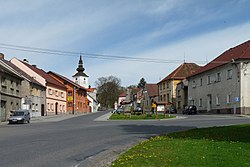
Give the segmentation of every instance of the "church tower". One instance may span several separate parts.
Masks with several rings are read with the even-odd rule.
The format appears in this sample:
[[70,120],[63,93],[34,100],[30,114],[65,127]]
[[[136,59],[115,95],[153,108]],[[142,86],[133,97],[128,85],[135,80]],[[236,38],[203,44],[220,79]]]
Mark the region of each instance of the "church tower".
[[88,74],[87,76],[84,72],[85,68],[84,70],[83,65],[82,55],[80,55],[80,59],[79,62],[77,70],[76,68],[77,72],[75,75],[73,75],[74,82],[85,88],[88,88],[89,87],[88,78]]

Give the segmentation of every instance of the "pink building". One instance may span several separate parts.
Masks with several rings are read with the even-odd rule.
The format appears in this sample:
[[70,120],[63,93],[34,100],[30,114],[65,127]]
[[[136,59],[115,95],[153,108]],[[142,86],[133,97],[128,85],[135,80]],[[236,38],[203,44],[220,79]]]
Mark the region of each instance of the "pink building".
[[31,65],[26,61],[22,61],[16,58],[12,58],[14,59],[11,59],[11,62],[24,71],[33,78],[41,84],[46,87],[46,107],[45,111],[46,111],[45,115],[55,115],[65,113],[67,112],[66,105],[66,91],[67,89],[65,85],[59,82],[51,76],[41,69],[37,68],[35,65]]

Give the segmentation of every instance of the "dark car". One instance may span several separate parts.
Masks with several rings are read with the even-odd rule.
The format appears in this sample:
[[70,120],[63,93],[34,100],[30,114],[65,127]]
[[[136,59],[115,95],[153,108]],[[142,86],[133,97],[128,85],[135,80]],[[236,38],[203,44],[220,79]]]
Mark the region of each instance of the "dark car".
[[174,108],[170,108],[170,114],[177,114],[177,110]]
[[189,115],[193,114],[197,114],[197,109],[195,105],[188,105],[190,106],[186,106],[183,112],[183,114],[188,114]]

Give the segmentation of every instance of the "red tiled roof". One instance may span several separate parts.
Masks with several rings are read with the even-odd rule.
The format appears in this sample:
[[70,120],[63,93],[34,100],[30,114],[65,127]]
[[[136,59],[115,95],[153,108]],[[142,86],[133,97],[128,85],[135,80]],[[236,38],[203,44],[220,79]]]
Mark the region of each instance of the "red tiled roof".
[[57,86],[62,88],[66,89],[66,86],[62,84],[55,79],[47,73],[41,69],[38,69],[38,68],[23,61],[21,62],[24,64],[32,70],[41,76],[46,80],[46,82]]
[[38,85],[42,87],[45,87],[37,81],[35,79],[30,76],[25,72],[21,69],[9,61],[8,61],[4,59],[2,59],[5,63],[12,67],[13,69],[17,71],[22,75],[32,82],[34,84]]
[[87,90],[90,92],[93,92],[97,89],[95,88],[88,88]]
[[158,96],[158,85],[156,84],[147,84],[145,85],[145,89],[146,89],[149,96],[151,97]]
[[126,92],[124,92],[120,94],[119,97],[126,97]]
[[75,86],[76,87],[87,91],[87,89],[74,82],[66,77],[63,76],[54,72],[50,71],[49,70],[48,74],[56,75],[56,76],[69,83]]
[[201,73],[215,68],[233,61],[235,61],[239,59],[250,59],[250,40],[247,41],[239,45],[234,47],[235,48],[231,48],[220,55],[209,63],[203,67],[199,69],[194,73],[191,75],[193,76]]
[[167,80],[173,79],[177,79],[181,80],[186,78],[192,74],[198,69],[201,67],[194,63],[184,63],[182,64],[176,69],[166,77],[162,80],[158,83],[160,83]]

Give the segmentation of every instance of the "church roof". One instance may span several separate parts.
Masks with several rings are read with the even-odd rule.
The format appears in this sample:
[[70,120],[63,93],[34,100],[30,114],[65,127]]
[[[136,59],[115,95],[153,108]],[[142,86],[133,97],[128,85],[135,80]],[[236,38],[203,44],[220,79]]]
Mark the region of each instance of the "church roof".
[[78,64],[78,68],[76,69],[77,71],[78,72],[74,75],[72,76],[75,77],[80,76],[87,77],[89,76],[85,74],[84,71],[85,70],[83,66],[82,56],[80,54],[80,59]]

